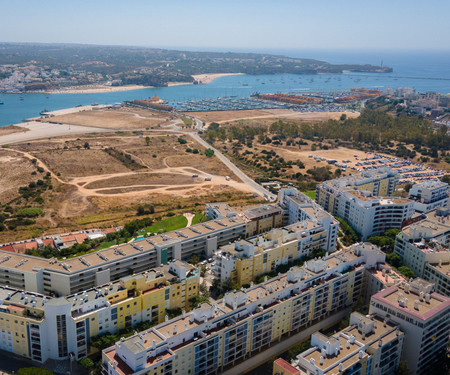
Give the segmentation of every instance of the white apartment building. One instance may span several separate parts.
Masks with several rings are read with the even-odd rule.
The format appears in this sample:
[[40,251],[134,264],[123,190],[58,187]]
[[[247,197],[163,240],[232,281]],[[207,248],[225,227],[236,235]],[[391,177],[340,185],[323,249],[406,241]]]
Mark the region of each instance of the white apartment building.
[[[377,315],[365,316],[357,312],[353,312],[350,317],[349,326],[341,331],[329,337],[319,332],[314,333],[311,337],[311,348],[301,353],[290,364],[297,370],[299,375],[324,375],[339,374],[354,375],[358,374],[369,375],[394,374],[395,370],[399,363],[405,337],[404,333],[400,330],[398,324]],[[278,359],[274,365],[274,374],[283,374],[283,359]]]
[[416,211],[421,212],[427,212],[435,209],[439,207],[447,207],[449,200],[449,193],[450,189],[448,184],[440,181],[435,181],[429,180],[418,183],[413,186],[409,192],[409,198],[414,200],[414,207]]
[[215,271],[217,276],[222,282],[229,279],[241,285],[247,284],[254,280],[257,276],[263,275],[272,271],[278,266],[283,264],[287,264],[303,257],[312,255],[314,251],[321,249],[330,252],[334,252],[335,248],[328,248],[330,243],[329,236],[335,234],[327,231],[324,226],[315,221],[308,220],[304,220],[300,222],[280,228],[273,229],[263,235],[259,235],[255,237],[238,241],[220,248],[215,257],[216,263]]
[[279,204],[284,212],[284,217],[283,222],[286,224],[294,224],[300,222],[310,221],[322,226],[327,231],[328,235],[327,243],[324,248],[328,251],[333,251],[336,249],[337,233],[339,226],[339,222],[331,215],[310,198],[303,193],[294,188],[284,188],[280,190],[279,197]]
[[416,279],[411,282],[389,287],[372,296],[369,313],[382,316],[398,324],[405,335],[402,354],[402,360],[406,361],[410,370],[415,374],[428,374],[427,369],[437,358],[437,354],[446,350],[450,332],[450,298],[433,292],[433,284],[420,279]]
[[39,293],[65,296],[110,282],[128,275],[132,272],[141,272],[147,269],[164,264],[171,260],[188,260],[194,254],[212,257],[217,248],[241,237],[245,237],[246,227],[245,221],[237,216],[221,218],[163,234],[154,236],[65,260],[47,259],[4,251],[0,251],[0,284],[20,289]]
[[316,200],[325,210],[346,220],[361,236],[363,241],[371,236],[381,234],[391,228],[401,228],[404,221],[409,220],[414,212],[414,202],[405,198],[389,197],[396,189],[399,180],[398,173],[392,171],[388,168],[380,168],[369,172],[364,172],[360,175],[344,177],[324,182],[316,187]]
[[214,374],[233,365],[235,360],[245,358],[268,347],[270,343],[288,336],[294,331],[302,329],[312,322],[318,322],[330,314],[350,306],[358,299],[362,292],[364,268],[371,268],[384,261],[384,253],[362,245],[357,245],[348,250],[337,252],[322,259],[311,260],[302,267],[292,267],[288,273],[249,288],[227,293],[223,299],[213,304],[205,303],[198,308],[190,312],[118,342],[112,347],[104,350],[102,354],[102,373],[111,375],[134,374]]
[[[394,251],[402,258],[403,264],[412,269],[416,275],[430,281],[435,281],[427,278],[431,277],[431,272],[426,274],[425,273],[426,264],[444,265],[450,262],[450,253],[449,249],[450,241],[450,209],[439,208],[425,214],[426,218],[422,220],[404,227],[401,232],[397,235],[395,245]],[[441,289],[441,283],[436,283],[436,291],[443,292],[447,288],[448,284]]]
[[362,240],[366,240],[368,237],[383,234],[387,229],[396,228],[401,228],[403,222],[411,218],[414,212],[413,202],[403,198],[388,197],[384,198],[371,196],[369,192],[359,191],[345,191],[340,194],[337,199],[337,204],[336,215],[346,220],[361,236]]
[[440,261],[437,263],[426,263],[423,275],[424,279],[434,284],[435,286],[435,290],[439,293],[446,296],[450,296],[450,262],[444,262]]

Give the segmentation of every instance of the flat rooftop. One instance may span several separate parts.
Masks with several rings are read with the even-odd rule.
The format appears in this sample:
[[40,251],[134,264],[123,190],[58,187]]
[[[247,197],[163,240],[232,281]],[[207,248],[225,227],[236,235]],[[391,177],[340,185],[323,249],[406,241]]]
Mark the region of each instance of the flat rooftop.
[[384,276],[383,274],[383,270],[381,269],[367,269],[366,271],[373,275],[376,278],[384,284],[387,285],[391,285],[396,283],[397,282],[401,281],[406,282],[405,278],[394,270],[390,268],[386,269]]
[[436,264],[430,264],[430,266],[431,266],[440,272],[445,275],[450,276],[450,263],[442,263],[440,266],[439,263],[434,263]]
[[[421,302],[418,295],[412,292],[406,293],[403,287],[394,285],[382,290],[371,297],[375,300],[391,306],[398,310],[422,320],[425,321],[429,319],[450,307],[450,298],[446,297],[434,292],[430,294],[430,301],[426,302],[425,298]],[[401,306],[399,302],[399,293],[402,300],[403,299],[407,298],[408,302],[407,306]],[[414,309],[415,300],[419,300],[418,309]]]
[[40,268],[48,269],[63,273],[69,274],[110,262],[137,255],[144,251],[151,251],[156,246],[161,243],[167,243],[173,241],[180,241],[198,236],[204,235],[214,231],[219,231],[229,227],[244,223],[242,218],[236,217],[234,218],[223,218],[209,221],[175,231],[147,238],[129,243],[118,245],[102,250],[77,257],[64,260],[48,259],[9,252],[0,250],[0,268],[15,270],[19,272],[37,272]]
[[[403,228],[402,233],[411,238],[425,237],[435,237],[450,231],[450,218],[443,223],[437,220],[430,220],[427,216],[427,218],[420,221],[412,224]],[[421,236],[418,234],[421,233]]]
[[278,206],[274,205],[262,205],[264,206],[260,206],[252,208],[251,208],[242,212],[242,215],[249,220],[255,220],[261,217],[268,215],[273,215],[280,214],[282,213],[282,209]]
[[[381,317],[375,316],[368,318],[361,314],[361,319],[366,320],[369,324],[375,321],[375,326],[372,332],[364,335],[359,331],[357,325],[352,325],[333,335],[334,336],[327,337],[319,332],[314,334],[319,336],[324,341],[328,341],[334,345],[339,339],[341,348],[337,354],[327,355],[323,356],[323,363],[319,364],[322,356],[322,348],[316,347],[303,352],[299,356],[310,362],[314,358],[314,365],[323,371],[327,374],[336,374],[340,372],[336,369],[341,362],[343,366],[342,371],[344,371],[359,361],[359,352],[363,351],[363,358],[367,358],[368,354],[365,351],[367,346],[376,349],[378,348],[378,341],[382,340],[385,343],[397,338],[397,326],[389,321],[385,322]],[[352,335],[355,337],[354,343],[350,343],[349,340]]]
[[133,353],[140,353],[141,351],[152,347],[154,341],[156,346],[165,340],[157,333],[153,329],[149,329],[149,330],[141,332],[140,334],[131,336],[132,337],[127,338],[122,342],[119,341],[119,345],[122,345],[126,347]]

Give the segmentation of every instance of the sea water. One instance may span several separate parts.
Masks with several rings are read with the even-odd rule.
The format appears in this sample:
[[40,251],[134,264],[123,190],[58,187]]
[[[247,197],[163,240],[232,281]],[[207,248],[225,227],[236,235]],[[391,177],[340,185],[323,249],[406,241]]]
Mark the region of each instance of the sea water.
[[205,85],[185,85],[162,88],[155,88],[116,92],[80,94],[0,94],[0,114],[0,127],[21,122],[25,118],[38,117],[41,110],[56,110],[94,103],[111,104],[128,100],[149,98],[156,95],[163,99],[168,100],[170,105],[175,105],[180,102],[205,98],[232,97],[249,97],[253,92],[266,93],[282,92],[297,93],[304,91],[323,91],[346,90],[353,88],[383,89],[387,88],[412,87],[420,92],[434,91],[444,93],[450,93],[450,52],[423,51],[418,52],[330,51],[316,51],[293,50],[289,51],[259,51],[288,55],[294,57],[314,58],[332,63],[346,63],[379,65],[382,59],[384,65],[393,67],[393,73],[356,73],[309,75],[294,75],[290,74],[272,75],[244,75],[221,77]]

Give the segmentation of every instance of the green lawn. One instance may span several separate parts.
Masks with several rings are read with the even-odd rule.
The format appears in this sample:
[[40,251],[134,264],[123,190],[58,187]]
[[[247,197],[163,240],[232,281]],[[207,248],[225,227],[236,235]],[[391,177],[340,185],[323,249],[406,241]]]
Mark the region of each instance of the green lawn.
[[204,222],[209,220],[208,218],[201,213],[195,213],[194,217],[192,221],[192,225],[193,225]]
[[315,190],[313,191],[308,191],[304,192],[307,196],[314,200],[315,200],[316,196],[316,192]]
[[175,216],[158,222],[144,229],[144,232],[157,233],[162,233],[171,231],[183,228],[187,226],[188,220],[182,215],[178,215],[180,216]]
[[184,116],[182,116],[182,120],[186,126],[191,126],[193,122],[191,118]]
[[96,251],[104,249],[111,247],[117,243],[114,241],[104,241],[104,243],[103,241],[97,249],[96,247]]

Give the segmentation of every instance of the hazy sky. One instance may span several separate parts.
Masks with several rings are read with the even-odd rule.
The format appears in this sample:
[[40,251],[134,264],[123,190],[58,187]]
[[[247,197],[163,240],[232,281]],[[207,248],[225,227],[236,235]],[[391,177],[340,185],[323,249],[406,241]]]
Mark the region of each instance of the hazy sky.
[[105,44],[186,48],[255,50],[264,49],[436,49],[450,50],[450,0],[444,0],[276,0],[124,0],[24,0],[0,0],[0,42],[51,42]]

